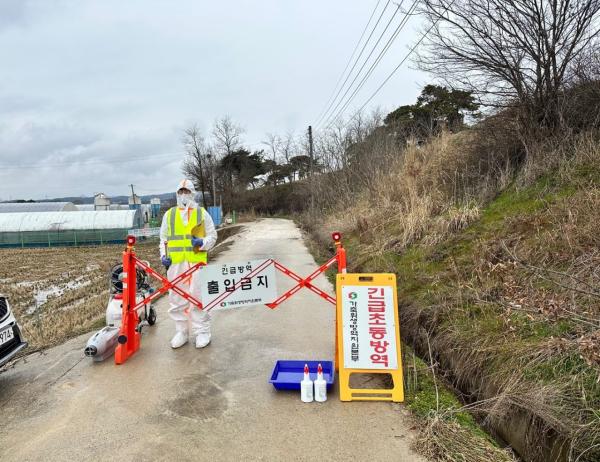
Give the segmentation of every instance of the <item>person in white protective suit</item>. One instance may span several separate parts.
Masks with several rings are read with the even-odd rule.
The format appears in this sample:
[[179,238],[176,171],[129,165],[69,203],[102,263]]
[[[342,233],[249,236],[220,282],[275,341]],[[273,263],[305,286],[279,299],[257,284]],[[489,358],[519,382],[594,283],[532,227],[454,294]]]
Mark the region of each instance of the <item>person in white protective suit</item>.
[[[217,233],[212,219],[205,209],[197,204],[194,200],[194,186],[190,180],[184,178],[176,188],[177,206],[170,208],[163,217],[160,233],[160,248],[161,262],[167,269],[168,280],[173,280],[192,266],[198,263],[207,263],[207,253],[215,244],[217,240]],[[170,316],[175,322],[175,334],[171,341],[171,348],[179,348],[188,342],[191,323],[191,335],[195,337],[196,348],[203,348],[211,342],[210,314],[200,310],[178,294],[171,290],[169,294],[170,308],[168,312]],[[200,280],[200,271],[195,271],[191,277],[179,283],[178,286],[199,300],[201,291]]]

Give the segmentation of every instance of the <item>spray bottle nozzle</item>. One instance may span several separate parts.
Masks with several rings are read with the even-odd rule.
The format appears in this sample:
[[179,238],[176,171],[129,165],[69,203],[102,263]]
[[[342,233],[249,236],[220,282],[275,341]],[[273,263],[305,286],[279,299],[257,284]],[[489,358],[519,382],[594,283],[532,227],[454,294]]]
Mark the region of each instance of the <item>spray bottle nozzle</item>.
[[324,402],[327,398],[327,385],[323,377],[323,369],[321,364],[319,362],[317,370],[317,377],[314,383],[315,389],[315,400],[319,402]]
[[312,402],[314,399],[314,395],[313,384],[312,380],[310,380],[308,364],[305,364],[304,369],[304,377],[301,383],[301,400],[304,402]]

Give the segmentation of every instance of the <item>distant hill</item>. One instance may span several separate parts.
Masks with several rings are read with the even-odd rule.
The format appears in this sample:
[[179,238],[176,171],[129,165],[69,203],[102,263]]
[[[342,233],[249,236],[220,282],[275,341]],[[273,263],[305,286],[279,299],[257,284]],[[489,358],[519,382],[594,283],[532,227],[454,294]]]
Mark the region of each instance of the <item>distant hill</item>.
[[[68,196],[64,197],[56,198],[44,200],[40,200],[37,202],[72,202],[76,204],[94,204],[94,197],[92,196],[87,197],[79,196]],[[150,199],[158,197],[163,201],[171,200],[175,200],[175,193],[162,193],[164,194],[148,195],[141,195],[142,203],[149,203]],[[111,203],[116,204],[128,204],[128,196],[124,195],[118,196],[111,196]]]
[[[71,202],[75,204],[94,204],[94,196],[66,196],[57,198],[38,200],[8,200],[0,201],[0,203],[9,202]],[[151,199],[157,197],[161,199],[161,202],[175,201],[175,193],[161,193],[163,194],[145,195],[141,195],[142,201],[144,204],[149,203]],[[128,195],[110,196],[111,203],[116,204],[128,204]],[[211,201],[212,197],[209,192],[205,192],[207,201]]]

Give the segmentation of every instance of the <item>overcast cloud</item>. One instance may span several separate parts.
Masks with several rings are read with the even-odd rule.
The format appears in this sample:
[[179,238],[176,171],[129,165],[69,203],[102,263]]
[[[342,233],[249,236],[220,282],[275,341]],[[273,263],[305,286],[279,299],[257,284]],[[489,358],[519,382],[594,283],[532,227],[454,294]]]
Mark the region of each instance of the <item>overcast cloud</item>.
[[[212,1],[124,0],[0,0],[0,199],[59,197],[69,195],[88,195],[102,191],[110,195],[127,194],[129,184],[134,182],[140,194],[171,192],[181,176],[181,138],[183,127],[196,122],[207,134],[214,119],[227,113],[247,130],[244,139],[251,149],[260,149],[265,132],[302,131],[318,117],[350,55],[376,1],[301,1],[273,0],[216,2]],[[404,66],[371,104],[388,110],[413,102],[428,77]],[[358,108],[402,58],[418,37],[418,24],[415,18],[399,37],[354,103]],[[136,161],[118,162],[128,158]]]

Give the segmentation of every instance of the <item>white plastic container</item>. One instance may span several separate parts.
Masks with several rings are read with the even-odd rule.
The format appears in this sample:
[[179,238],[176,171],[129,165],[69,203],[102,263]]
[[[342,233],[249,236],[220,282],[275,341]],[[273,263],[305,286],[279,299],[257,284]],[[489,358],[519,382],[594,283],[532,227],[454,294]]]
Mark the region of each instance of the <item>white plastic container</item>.
[[314,383],[314,397],[315,401],[320,402],[325,402],[327,399],[327,384],[323,377],[323,371],[322,366],[319,362],[318,366],[317,377]]
[[304,377],[301,383],[301,400],[304,402],[312,402],[314,399],[313,382],[310,378],[309,373],[309,369],[307,364],[305,364],[304,369]]

